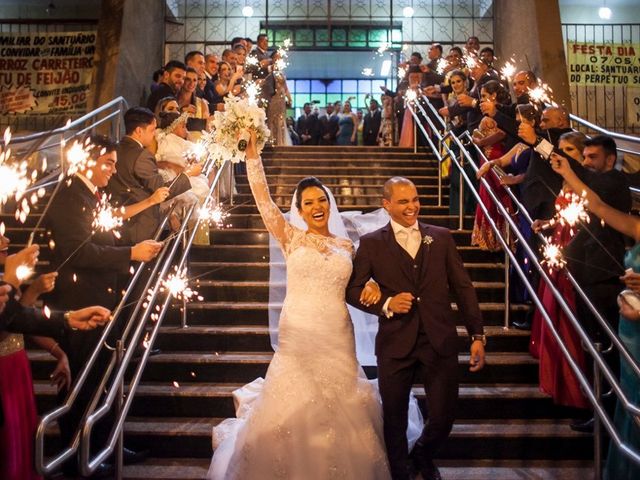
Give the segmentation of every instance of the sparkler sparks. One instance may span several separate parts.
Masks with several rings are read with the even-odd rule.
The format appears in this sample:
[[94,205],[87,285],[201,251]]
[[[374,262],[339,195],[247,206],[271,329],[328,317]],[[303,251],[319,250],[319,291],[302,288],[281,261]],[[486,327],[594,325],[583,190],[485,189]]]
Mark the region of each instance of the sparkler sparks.
[[255,82],[251,81],[247,85],[245,89],[247,96],[249,105],[257,105],[258,98],[260,94],[261,90],[259,86]]
[[412,89],[408,89],[406,92],[405,97],[406,101],[409,102],[415,101],[417,97],[417,95],[416,91]]
[[437,68],[436,70],[438,74],[444,74],[446,70],[446,69],[449,65],[449,62],[444,58],[440,58],[437,63]]
[[69,176],[73,175],[79,171],[84,170],[92,166],[93,161],[91,158],[90,151],[91,145],[88,138],[84,143],[82,143],[76,140],[67,151],[66,156],[67,166],[66,175]]
[[214,225],[218,228],[225,228],[225,221],[230,215],[225,209],[222,204],[210,205],[212,204],[205,204],[200,208],[198,216],[201,221],[206,222],[210,225]]
[[115,237],[120,239],[120,233],[116,230],[123,225],[123,220],[122,216],[115,214],[115,210],[111,206],[109,202],[110,197],[105,194],[102,194],[101,198],[96,208],[93,213],[93,217],[92,228],[96,231],[101,231],[103,232],[112,231]]
[[379,55],[383,55],[388,49],[390,46],[391,45],[387,42],[383,42],[377,50],[377,54]]
[[500,71],[501,76],[510,82],[511,82],[513,76],[516,72],[517,69],[515,64],[513,58],[508,61],[505,64]]
[[568,225],[572,227],[583,221],[587,223],[591,220],[587,211],[588,202],[583,194],[583,197],[573,192],[567,191],[560,194],[564,200],[561,205],[556,205],[558,221],[563,225]]
[[550,272],[553,270],[558,270],[562,269],[566,265],[566,261],[562,253],[560,246],[549,241],[543,248],[543,257],[542,264],[548,267]]
[[556,104],[552,99],[552,89],[545,83],[539,83],[539,85],[534,88],[529,90],[528,94],[531,102],[535,105],[539,104],[548,103],[555,106]]
[[192,289],[189,285],[189,280],[186,275],[186,267],[181,270],[176,269],[174,273],[168,275],[166,279],[162,281],[161,291],[166,291],[176,299],[185,301],[187,302],[195,299],[200,301],[204,298],[198,295],[198,292]]
[[374,74],[373,69],[369,67],[366,67],[362,69],[361,74],[368,77],[374,76]]
[[397,75],[399,80],[403,80],[406,75],[407,71],[405,68],[399,66]]
[[16,268],[16,276],[20,282],[22,282],[26,280],[32,276],[34,272],[33,268],[26,265],[21,265]]

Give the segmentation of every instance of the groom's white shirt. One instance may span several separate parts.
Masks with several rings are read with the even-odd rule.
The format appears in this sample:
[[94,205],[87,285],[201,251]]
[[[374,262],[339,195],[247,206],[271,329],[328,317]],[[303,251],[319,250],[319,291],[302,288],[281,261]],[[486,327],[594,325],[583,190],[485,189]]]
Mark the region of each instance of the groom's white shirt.
[[[401,247],[414,259],[420,246],[420,232],[417,221],[412,225],[408,227],[403,226],[391,219],[390,222],[396,240]],[[389,297],[385,302],[382,309],[383,314],[388,318],[393,317],[393,312],[387,309],[392,297]]]

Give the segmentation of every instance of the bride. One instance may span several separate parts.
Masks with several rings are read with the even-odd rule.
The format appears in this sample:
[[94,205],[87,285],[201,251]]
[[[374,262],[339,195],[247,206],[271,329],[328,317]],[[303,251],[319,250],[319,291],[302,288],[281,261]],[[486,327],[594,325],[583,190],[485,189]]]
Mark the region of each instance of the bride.
[[[366,378],[356,359],[353,329],[345,300],[345,289],[352,270],[353,245],[351,241],[331,235],[328,225],[330,209],[329,196],[323,185],[315,178],[306,178],[299,183],[295,200],[296,206],[308,227],[306,231],[290,225],[271,198],[260,158],[256,148],[255,134],[252,134],[246,153],[248,178],[257,205],[267,229],[278,241],[286,259],[288,284],[279,326],[279,345],[263,381],[256,381],[234,393],[236,400],[245,401],[238,408],[238,418],[225,420],[213,432],[215,451],[207,478],[220,479],[389,479],[390,475],[383,440],[381,407],[375,388]],[[369,287],[360,299],[365,304],[377,302],[379,291]]]

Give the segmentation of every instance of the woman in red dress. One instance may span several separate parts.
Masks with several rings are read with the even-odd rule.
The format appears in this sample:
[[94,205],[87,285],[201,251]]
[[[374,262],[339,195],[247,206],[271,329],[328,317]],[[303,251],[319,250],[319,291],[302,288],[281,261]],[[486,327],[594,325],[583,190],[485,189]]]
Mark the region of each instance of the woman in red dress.
[[[502,157],[505,153],[503,141],[507,134],[499,129],[495,121],[489,117],[484,117],[473,134],[473,142],[482,149],[487,161],[480,159],[480,167],[489,161]],[[483,250],[498,251],[502,248],[479,203],[476,209],[474,225],[470,244],[478,246]],[[479,194],[481,202],[487,209],[490,216],[504,237],[506,233],[507,223],[496,207],[485,186],[481,183],[479,189]],[[502,205],[510,212],[514,211],[511,200],[505,188],[500,182],[500,175],[494,170],[484,177]],[[488,81],[481,90],[482,102],[501,103],[505,100],[506,91],[498,81]]]
[[[38,423],[30,364],[24,346],[23,336],[19,334],[11,334],[0,331],[0,405],[3,415],[3,420],[0,424],[0,480],[38,480],[42,478],[35,472],[33,451],[35,434]],[[31,337],[39,346],[49,351],[59,361],[51,377],[52,381],[59,389],[70,385],[70,371],[66,355],[53,339],[42,337]],[[24,292],[20,300],[23,305],[32,305],[39,295],[53,289],[56,273],[49,273],[38,277]],[[0,234],[0,265],[4,265],[7,255],[9,240]],[[11,284],[17,283],[5,278]]]
[[[536,310],[532,322],[532,331],[530,345],[530,353],[539,360],[539,379],[541,391],[551,396],[555,404],[581,408],[589,408],[590,404],[582,392],[577,378],[559,348],[540,312]],[[587,368],[585,355],[579,337],[545,282],[541,281],[538,288],[538,294],[553,324],[573,358],[584,372]],[[533,225],[535,233],[547,228],[553,228],[550,240],[561,248],[567,245],[579,228],[558,222],[552,225],[546,220],[536,220]],[[560,136],[559,149],[579,162],[583,162],[582,153],[585,137],[581,132],[570,132]],[[563,270],[550,270],[550,278],[571,309],[575,312],[576,307],[574,289]],[[565,186],[556,199],[556,208],[560,209],[570,201],[571,191]]]

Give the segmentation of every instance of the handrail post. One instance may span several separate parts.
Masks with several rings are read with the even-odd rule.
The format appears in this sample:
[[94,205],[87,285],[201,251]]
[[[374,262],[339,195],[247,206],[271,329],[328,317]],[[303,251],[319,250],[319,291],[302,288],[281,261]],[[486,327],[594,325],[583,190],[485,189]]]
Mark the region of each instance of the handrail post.
[[460,154],[460,169],[458,173],[459,177],[459,181],[458,192],[459,197],[458,201],[459,205],[459,213],[458,230],[463,230],[464,226],[464,182],[463,172],[464,164],[464,156],[462,152]]
[[414,117],[412,124],[413,122],[413,131],[414,149],[414,154],[417,154],[417,125],[416,120]]
[[[229,178],[229,202],[230,206],[233,206],[233,201],[234,203],[233,197],[234,175],[234,165],[231,161],[227,161],[228,167],[230,171]],[[223,167],[224,169],[224,164]]]
[[[510,258],[509,254],[506,249],[504,252],[504,328],[506,331],[509,327],[510,317]],[[510,244],[510,226],[508,222],[505,222],[506,229],[505,230],[505,241],[508,247]]]
[[[440,207],[442,206],[442,162],[444,162],[437,161],[438,156],[436,154],[436,160],[438,172],[438,176],[437,199],[437,206]],[[443,140],[440,139],[438,142],[439,153],[442,152],[442,144]]]
[[[122,429],[120,429],[117,440],[116,449],[115,476],[116,480],[121,480],[123,477],[124,445],[124,439],[123,441],[124,434]],[[118,388],[116,408],[119,415],[123,408],[124,388],[124,379],[122,378],[118,383]],[[116,365],[119,370],[123,360],[123,342],[120,338],[116,343]]]
[[[601,420],[598,414],[594,413],[594,480],[601,480],[603,467],[602,464],[602,435]],[[594,395],[596,399],[602,398],[602,375],[597,362],[594,357],[593,366],[593,375]],[[595,350],[599,353],[602,351],[602,343],[596,342],[594,345]]]

